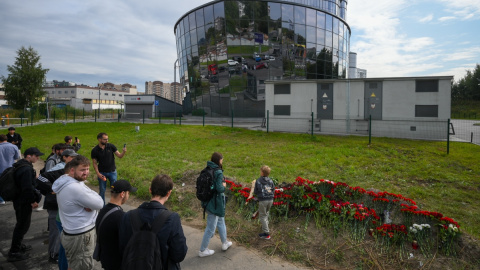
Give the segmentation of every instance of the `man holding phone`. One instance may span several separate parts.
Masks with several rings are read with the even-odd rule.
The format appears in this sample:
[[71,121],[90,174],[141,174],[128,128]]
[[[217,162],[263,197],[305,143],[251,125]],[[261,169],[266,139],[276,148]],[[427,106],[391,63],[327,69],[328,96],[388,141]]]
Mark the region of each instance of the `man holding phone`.
[[64,139],[65,143],[67,146],[71,146],[74,151],[77,152],[81,147],[80,141],[77,136],[76,138],[75,136],[75,140],[72,145],[72,140],[73,140],[72,136],[66,136]]
[[100,133],[97,135],[98,145],[93,148],[91,152],[92,163],[98,178],[99,186],[99,194],[102,198],[105,204],[105,198],[106,184],[107,178],[110,182],[110,187],[114,184],[117,179],[117,174],[115,162],[115,156],[119,158],[123,158],[127,150],[125,144],[121,154],[118,150],[115,145],[108,143],[108,135],[105,133]]

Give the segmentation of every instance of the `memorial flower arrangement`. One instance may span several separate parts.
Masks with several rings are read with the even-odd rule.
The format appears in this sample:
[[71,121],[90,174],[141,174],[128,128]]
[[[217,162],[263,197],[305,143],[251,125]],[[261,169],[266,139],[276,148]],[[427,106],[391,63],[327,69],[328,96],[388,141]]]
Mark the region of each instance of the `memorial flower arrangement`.
[[[353,242],[363,241],[367,234],[373,237],[379,245],[387,249],[394,248],[404,252],[409,248],[415,250],[420,249],[423,255],[430,256],[432,248],[438,248],[446,255],[455,255],[456,241],[460,234],[460,226],[456,221],[437,212],[426,211],[419,208],[414,200],[395,193],[368,191],[360,187],[351,187],[345,183],[322,179],[316,182],[298,177],[292,184],[285,184],[275,191],[274,201],[271,213],[271,218],[282,218],[286,219],[293,216],[305,215],[305,230],[312,219],[317,227],[326,227],[331,228],[335,238],[343,229],[348,233]],[[246,203],[251,189],[232,181],[227,181],[228,190],[236,199],[239,212],[243,212],[248,220],[256,210],[256,203]],[[254,201],[254,198],[247,201]]]

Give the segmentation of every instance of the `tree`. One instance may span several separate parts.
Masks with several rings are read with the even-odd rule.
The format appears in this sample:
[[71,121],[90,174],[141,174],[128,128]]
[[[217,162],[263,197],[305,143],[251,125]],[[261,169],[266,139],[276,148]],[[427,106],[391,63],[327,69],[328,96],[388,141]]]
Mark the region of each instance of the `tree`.
[[7,70],[9,73],[8,77],[1,76],[1,79],[4,86],[5,94],[5,98],[9,104],[15,109],[23,109],[35,106],[45,95],[45,91],[43,91],[43,87],[48,69],[43,69],[40,62],[40,57],[37,52],[31,46],[27,49],[22,46],[17,52],[16,62],[13,66],[8,65]]
[[456,101],[459,100],[480,100],[480,84],[479,86],[480,80],[480,66],[478,63],[473,71],[467,70],[467,74],[457,82],[454,82],[452,86],[452,100]]

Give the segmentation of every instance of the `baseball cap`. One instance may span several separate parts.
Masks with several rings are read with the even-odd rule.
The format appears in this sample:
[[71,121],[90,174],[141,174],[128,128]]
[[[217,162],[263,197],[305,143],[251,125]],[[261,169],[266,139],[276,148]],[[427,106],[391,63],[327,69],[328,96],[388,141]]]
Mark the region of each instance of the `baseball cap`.
[[73,149],[66,149],[62,152],[61,156],[70,156],[72,157],[80,155],[73,150]]
[[31,155],[41,156],[45,154],[41,152],[40,151],[39,149],[35,147],[31,147],[26,150],[25,149],[24,156]]
[[120,193],[125,191],[136,192],[137,190],[138,189],[134,187],[126,180],[118,180],[114,182],[114,183],[111,187],[111,192],[114,193]]

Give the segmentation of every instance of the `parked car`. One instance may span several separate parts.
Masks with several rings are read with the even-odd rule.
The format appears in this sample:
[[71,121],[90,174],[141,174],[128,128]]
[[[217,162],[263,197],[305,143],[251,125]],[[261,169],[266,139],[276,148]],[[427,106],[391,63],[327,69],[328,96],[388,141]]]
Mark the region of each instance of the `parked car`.
[[218,76],[211,76],[210,78],[210,82],[213,83],[218,83]]
[[268,68],[268,65],[266,63],[262,62],[256,65],[256,67],[257,71],[259,69],[265,68]]
[[263,59],[265,60],[269,60],[269,55],[267,54],[265,54]]
[[226,67],[224,66],[220,66],[218,69],[219,72],[224,72],[226,69]]
[[228,61],[228,65],[230,66],[234,66],[239,64],[240,63],[234,60],[229,59]]
[[269,56],[269,61],[275,61],[275,57],[273,56]]

